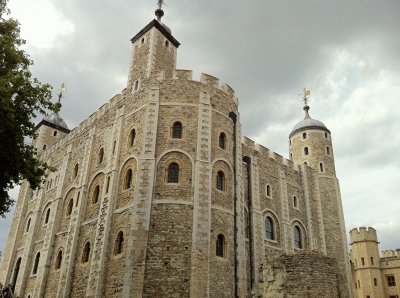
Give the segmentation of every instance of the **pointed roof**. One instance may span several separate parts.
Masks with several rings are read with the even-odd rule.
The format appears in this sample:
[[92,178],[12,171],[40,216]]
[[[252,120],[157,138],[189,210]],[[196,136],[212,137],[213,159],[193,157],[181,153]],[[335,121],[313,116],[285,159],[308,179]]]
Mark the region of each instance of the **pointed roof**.
[[154,19],[145,27],[131,39],[132,44],[133,43],[139,39],[147,32],[152,28],[155,27],[177,48],[180,46],[180,43],[172,36],[171,31],[167,26]]

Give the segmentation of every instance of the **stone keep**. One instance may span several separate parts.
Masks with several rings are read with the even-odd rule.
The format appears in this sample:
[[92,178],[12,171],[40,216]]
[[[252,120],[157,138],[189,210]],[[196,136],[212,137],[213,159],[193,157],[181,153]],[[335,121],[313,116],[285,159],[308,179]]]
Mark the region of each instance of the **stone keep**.
[[[38,138],[34,141],[41,158],[55,168],[41,189],[32,191],[27,183],[22,183],[0,271],[0,282],[13,284],[18,297],[212,297],[273,297],[272,292],[299,297],[313,293],[326,293],[327,286],[333,283],[337,286],[331,297],[350,297],[350,290],[345,229],[338,181],[335,174],[331,132],[320,122],[309,117],[307,107],[305,119],[299,122],[290,135],[290,161],[242,135],[237,99],[232,88],[227,85],[220,85],[217,78],[202,73],[200,81],[192,81],[192,71],[176,69],[177,50],[180,44],[158,17],[132,38],[132,54],[127,87],[71,131],[57,113],[46,118],[38,126]],[[316,260],[317,268],[334,268],[325,277],[312,286],[313,278],[308,278],[309,285],[303,289],[302,278],[286,277],[292,286],[282,287],[277,283],[284,272],[296,272],[300,275],[309,274],[302,261]],[[275,271],[274,261],[282,265]]]

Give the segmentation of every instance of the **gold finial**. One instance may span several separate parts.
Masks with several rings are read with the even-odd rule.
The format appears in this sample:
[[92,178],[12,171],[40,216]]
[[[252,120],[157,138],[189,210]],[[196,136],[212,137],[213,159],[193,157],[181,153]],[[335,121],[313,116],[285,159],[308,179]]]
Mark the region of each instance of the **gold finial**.
[[61,105],[61,99],[63,96],[66,90],[66,85],[63,83],[62,82],[60,89],[60,91],[58,97],[58,104]]
[[303,94],[304,105],[307,106],[308,104],[308,95],[309,97],[311,93],[310,90],[305,87],[303,88],[303,92],[302,96]]

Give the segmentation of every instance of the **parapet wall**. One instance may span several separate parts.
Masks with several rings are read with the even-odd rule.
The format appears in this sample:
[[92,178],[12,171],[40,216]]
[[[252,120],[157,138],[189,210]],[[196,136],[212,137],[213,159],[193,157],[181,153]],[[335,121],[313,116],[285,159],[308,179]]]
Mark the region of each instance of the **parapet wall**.
[[350,231],[350,235],[351,243],[353,243],[365,241],[371,241],[378,242],[376,230],[374,228],[370,227],[362,227],[358,228],[355,228]]

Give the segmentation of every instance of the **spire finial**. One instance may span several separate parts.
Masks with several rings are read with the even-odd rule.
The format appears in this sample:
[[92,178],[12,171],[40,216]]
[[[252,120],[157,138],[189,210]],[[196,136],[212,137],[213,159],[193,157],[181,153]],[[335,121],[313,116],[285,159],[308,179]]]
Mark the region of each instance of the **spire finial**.
[[59,109],[60,109],[62,105],[61,104],[61,100],[63,97],[66,90],[66,85],[63,83],[62,82],[58,96],[58,103],[57,101],[56,105],[58,108]]
[[157,21],[160,22],[161,22],[161,18],[164,16],[164,12],[162,8],[163,4],[164,6],[165,4],[163,0],[157,0],[157,3],[158,7],[155,12],[156,18],[157,16]]
[[305,111],[305,118],[310,118],[308,111],[309,111],[310,107],[308,105],[308,97],[309,97],[311,93],[310,90],[305,87],[303,89],[303,95],[302,93],[304,104],[303,110]]

